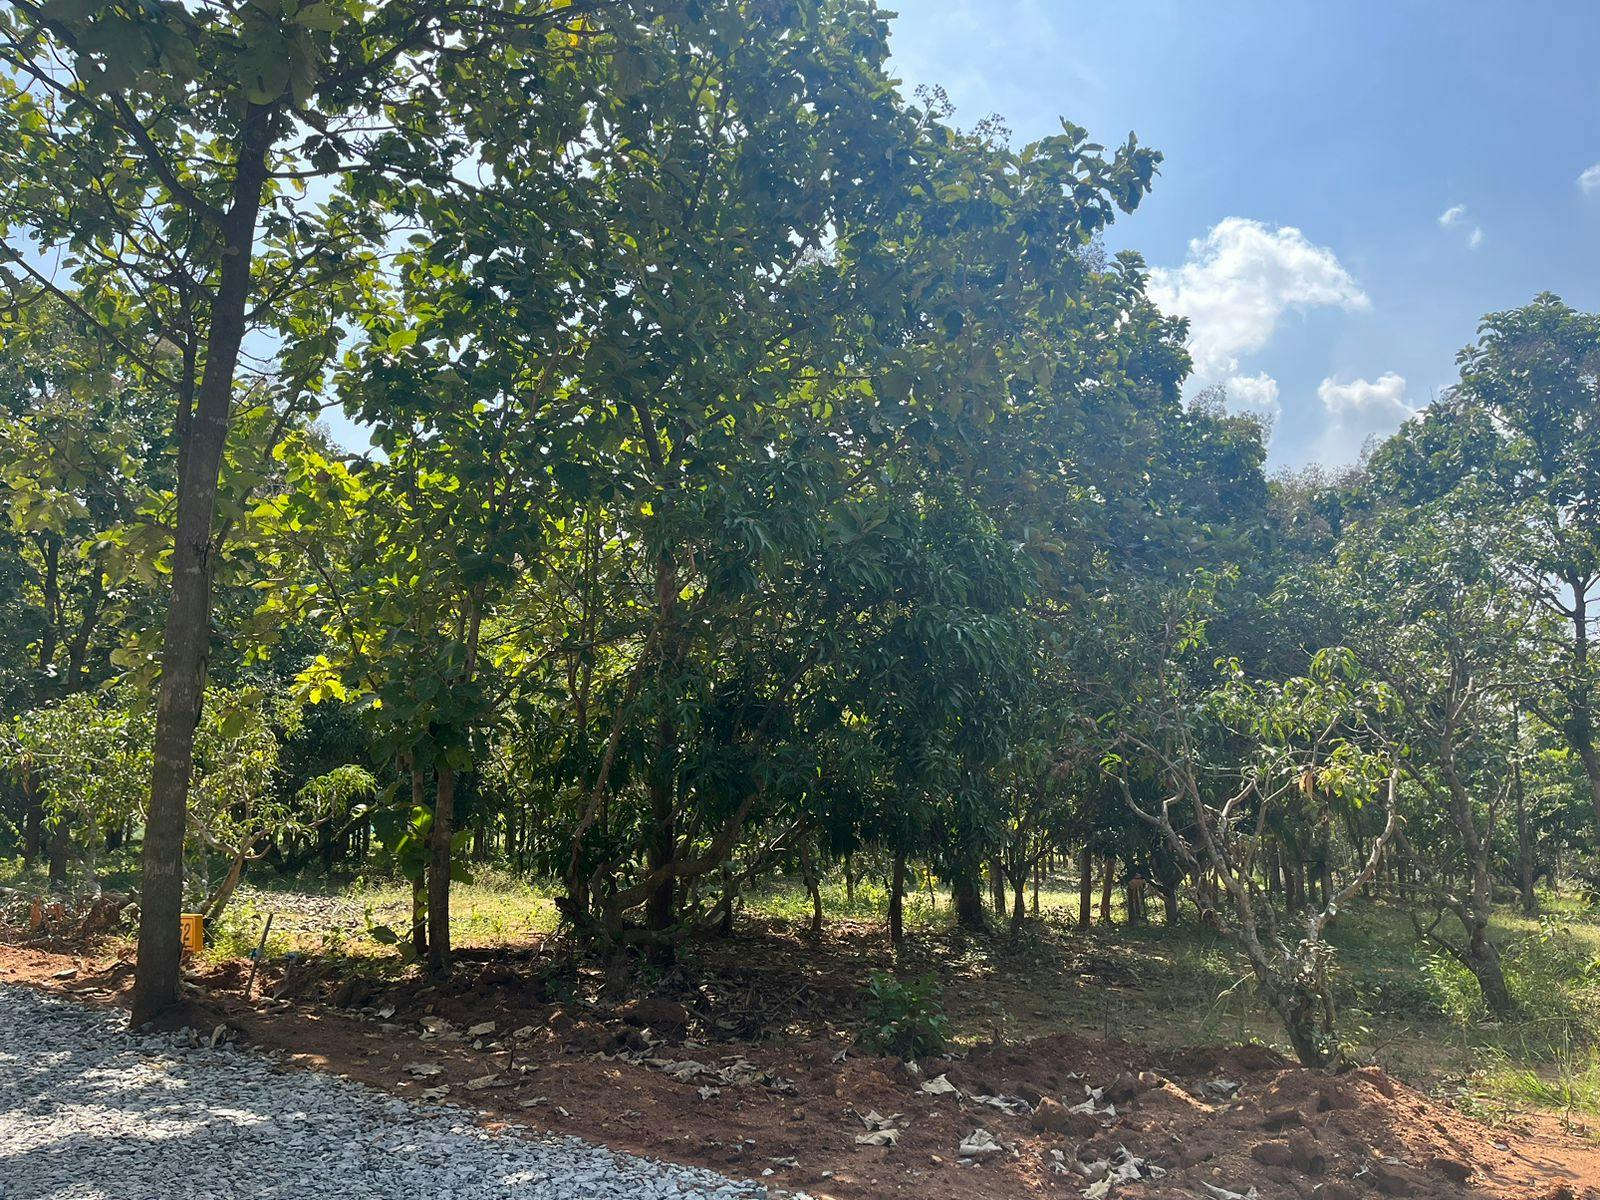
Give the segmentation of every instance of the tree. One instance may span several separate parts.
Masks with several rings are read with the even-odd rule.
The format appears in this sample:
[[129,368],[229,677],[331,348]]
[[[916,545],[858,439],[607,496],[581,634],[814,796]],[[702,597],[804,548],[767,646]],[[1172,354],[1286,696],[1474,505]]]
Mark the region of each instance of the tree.
[[[1415,801],[1402,844],[1436,854],[1427,878],[1439,910],[1423,934],[1473,973],[1492,1012],[1508,1017],[1514,1008],[1497,948],[1487,935],[1494,898],[1494,843],[1520,773],[1516,709],[1536,690],[1527,668],[1541,613],[1514,585],[1494,541],[1486,542],[1473,522],[1441,505],[1425,509],[1385,511],[1347,530],[1339,545],[1336,563],[1307,590],[1333,596],[1345,615],[1345,636],[1365,669],[1384,682],[1401,703],[1390,734]],[[1463,938],[1458,943],[1438,931],[1445,911],[1458,918]]]
[[[387,180],[437,190],[457,189],[467,115],[512,95],[540,96],[547,57],[570,56],[595,12],[592,5],[533,2],[492,6],[431,0],[370,6],[350,0],[193,6],[170,0],[139,4],[23,1],[0,17],[0,179],[0,218],[8,281],[20,305],[50,295],[92,327],[172,399],[179,481],[145,852],[134,1020],[140,1024],[176,1002],[185,810],[207,667],[217,488],[247,335],[275,348],[275,392],[281,412],[306,404],[340,338],[332,306],[370,281],[377,255],[391,232],[381,200]],[[306,194],[313,179],[333,184],[333,199]],[[44,264],[63,262],[72,279],[63,283]]]
[[[190,875],[198,908],[209,923],[221,916],[250,863],[262,857],[271,838],[304,836],[347,811],[355,802],[372,798],[377,790],[374,776],[355,764],[345,764],[308,780],[295,792],[284,791],[280,768],[281,747],[301,722],[299,703],[286,696],[270,697],[257,688],[212,689],[196,739],[196,762],[189,809],[190,841],[201,867]],[[225,865],[222,879],[212,888],[209,859],[219,853]]]
[[[1202,579],[1194,588],[1158,599],[1156,613],[1143,613],[1113,636],[1110,653],[1121,668],[1103,678],[1109,707],[1098,724],[1107,731],[1103,768],[1116,783],[1129,810],[1159,834],[1188,870],[1203,911],[1244,956],[1265,1000],[1280,1017],[1297,1056],[1305,1066],[1326,1066],[1341,1061],[1328,973],[1332,952],[1323,935],[1328,924],[1374,873],[1396,830],[1399,771],[1374,727],[1395,704],[1384,685],[1365,676],[1347,650],[1325,650],[1314,656],[1309,674],[1282,681],[1249,679],[1236,661],[1221,664],[1220,677],[1209,680],[1201,662],[1211,586]],[[1271,821],[1290,802],[1369,804],[1386,794],[1383,826],[1368,852],[1304,919],[1298,940],[1281,921],[1263,871]],[[1158,805],[1142,800],[1136,783],[1141,770],[1156,778]],[[1211,878],[1221,890],[1220,905],[1209,904],[1202,885]]]
[[1547,292],[1524,307],[1488,315],[1479,326],[1479,340],[1459,354],[1460,381],[1418,421],[1410,423],[1375,456],[1370,471],[1378,492],[1417,509],[1445,497],[1476,520],[1479,538],[1493,542],[1515,570],[1521,587],[1563,627],[1566,635],[1546,643],[1555,689],[1536,703],[1538,714],[1562,734],[1584,767],[1598,829],[1600,822],[1600,675],[1594,655],[1600,612],[1600,315],[1580,313]]
[[138,815],[150,750],[148,713],[135,712],[113,696],[80,692],[21,714],[0,730],[0,764],[38,801],[48,825],[80,830],[85,887],[97,893],[96,860],[108,828],[122,828]]

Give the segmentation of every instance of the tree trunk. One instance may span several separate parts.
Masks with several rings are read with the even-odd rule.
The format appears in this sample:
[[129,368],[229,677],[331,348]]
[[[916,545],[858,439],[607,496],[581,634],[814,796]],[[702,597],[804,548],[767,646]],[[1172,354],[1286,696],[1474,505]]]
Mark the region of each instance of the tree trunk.
[[1114,883],[1116,860],[1115,856],[1107,855],[1104,861],[1104,870],[1100,895],[1099,912],[1099,920],[1101,924],[1108,924],[1112,923],[1111,902]]
[[1164,924],[1169,928],[1178,925],[1180,918],[1180,912],[1178,892],[1176,886],[1169,882],[1163,880],[1158,882],[1158,887],[1162,898],[1164,913]]
[[1319,1005],[1315,997],[1297,992],[1269,994],[1269,1001],[1280,1016],[1298,1060],[1303,1067],[1318,1069],[1329,1067],[1337,1061],[1338,1055],[1323,1032],[1318,1017]]
[[[426,872],[424,867],[411,881],[411,941],[414,954],[419,963],[427,960],[427,905]],[[426,808],[426,784],[422,768],[416,765],[415,759],[411,758],[409,762],[412,804],[414,809]]]
[[437,784],[433,819],[429,843],[430,857],[427,881],[428,889],[428,936],[427,959],[430,972],[442,975],[448,972],[450,965],[450,894],[456,773],[452,767],[440,765],[437,770]]
[[951,890],[952,900],[958,924],[969,930],[982,931],[987,929],[985,909],[980,887],[979,868],[970,864],[964,864],[955,870]]
[[24,823],[23,850],[23,861],[25,866],[31,866],[38,856],[43,845],[44,815],[43,809],[31,785],[32,771],[23,771],[23,787],[26,807]]
[[[671,864],[675,850],[676,834],[673,802],[667,782],[656,772],[650,783],[651,816],[647,849],[647,871],[663,870]],[[673,927],[675,915],[675,879],[667,873],[651,890],[645,902],[645,924],[650,931],[663,934]],[[663,939],[652,946],[651,957],[657,961],[671,961],[671,944]]]
[[1003,869],[1000,857],[997,855],[991,858],[989,865],[989,881],[992,901],[996,915],[1003,918],[1007,913],[1008,904]]
[[1513,763],[1516,812],[1517,854],[1517,882],[1522,913],[1527,916],[1535,916],[1538,912],[1538,901],[1535,889],[1535,867],[1531,832],[1525,809],[1525,800],[1520,767],[1520,763]]
[[718,929],[722,937],[732,936],[734,924],[735,884],[733,872],[730,866],[725,862],[718,867],[722,885],[722,896],[719,903],[720,915]]
[[1019,934],[1023,928],[1026,914],[1025,897],[1027,875],[1025,870],[1021,870],[1016,877],[1014,887],[1014,897],[1012,906],[1010,927],[1013,935]]
[[49,825],[49,852],[48,878],[50,888],[60,890],[67,887],[71,856],[70,824],[66,813],[61,813]]
[[1129,924],[1142,924],[1146,922],[1145,902],[1145,882],[1143,876],[1136,871],[1131,870],[1124,886],[1127,911],[1127,920]]
[[1486,935],[1485,930],[1479,928],[1474,931],[1467,946],[1464,963],[1479,983],[1486,1005],[1497,1018],[1505,1019],[1515,1015],[1516,1005],[1509,990],[1498,950]]
[[902,945],[904,930],[904,905],[906,862],[904,849],[897,848],[894,852],[890,881],[888,917],[891,945],[897,949]]
[[1079,905],[1078,926],[1079,930],[1087,930],[1091,923],[1093,887],[1093,857],[1086,847],[1079,853]]
[[273,108],[247,103],[240,130],[230,208],[222,219],[222,251],[217,289],[211,304],[204,366],[192,413],[178,415],[180,463],[175,531],[152,756],[151,790],[144,838],[137,959],[130,1023],[139,1026],[178,1004],[181,953],[179,919],[182,908],[184,841],[195,732],[202,709],[209,654],[213,528],[218,482],[230,422],[236,366],[245,329],[254,244],[275,114]]
[[823,924],[823,908],[818,878],[809,842],[801,839],[799,852],[805,886],[812,903],[812,915],[810,925],[810,932],[813,937],[820,936]]
[[240,882],[246,859],[244,854],[236,854],[223,881],[208,901],[204,910],[204,919],[208,925],[217,920],[220,916]]

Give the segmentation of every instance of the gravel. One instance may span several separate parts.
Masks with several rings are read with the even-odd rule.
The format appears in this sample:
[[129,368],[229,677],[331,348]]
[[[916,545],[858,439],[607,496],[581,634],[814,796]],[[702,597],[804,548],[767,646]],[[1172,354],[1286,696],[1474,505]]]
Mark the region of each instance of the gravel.
[[209,1043],[193,1034],[131,1035],[120,1012],[91,1009],[24,988],[0,985],[0,1200],[311,1200],[327,1196],[348,1200],[622,1200],[677,1200],[691,1196],[724,1200],[764,1200],[768,1189],[699,1170],[621,1154],[568,1137],[487,1132],[462,1111],[411,1104],[328,1074],[279,1067],[268,1056]]

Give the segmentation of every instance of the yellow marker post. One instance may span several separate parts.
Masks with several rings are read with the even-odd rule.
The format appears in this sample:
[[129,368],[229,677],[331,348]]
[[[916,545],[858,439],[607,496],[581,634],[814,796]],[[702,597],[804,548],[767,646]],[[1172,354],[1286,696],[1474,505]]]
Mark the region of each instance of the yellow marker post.
[[192,913],[182,913],[180,917],[180,939],[183,950],[198,954],[204,950],[204,918],[202,914]]

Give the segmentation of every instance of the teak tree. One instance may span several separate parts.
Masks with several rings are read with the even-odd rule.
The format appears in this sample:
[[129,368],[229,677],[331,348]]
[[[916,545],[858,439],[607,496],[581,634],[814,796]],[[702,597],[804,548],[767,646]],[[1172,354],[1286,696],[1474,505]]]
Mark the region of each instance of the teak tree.
[[48,295],[84,320],[169,395],[178,456],[178,483],[147,830],[133,1020],[143,1023],[177,1002],[185,806],[207,670],[217,489],[247,338],[259,337],[279,403],[286,412],[315,390],[341,336],[329,307],[369,284],[390,231],[384,199],[390,186],[448,191],[461,184],[455,168],[472,152],[464,130],[506,94],[539,94],[547,66],[583,42],[601,5],[568,0],[493,5],[437,0],[368,5],[359,0],[95,3],[84,0],[19,0],[0,16],[0,217],[7,281],[19,305]]

